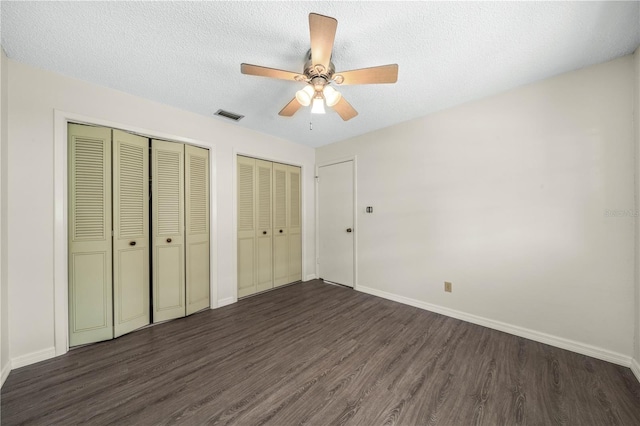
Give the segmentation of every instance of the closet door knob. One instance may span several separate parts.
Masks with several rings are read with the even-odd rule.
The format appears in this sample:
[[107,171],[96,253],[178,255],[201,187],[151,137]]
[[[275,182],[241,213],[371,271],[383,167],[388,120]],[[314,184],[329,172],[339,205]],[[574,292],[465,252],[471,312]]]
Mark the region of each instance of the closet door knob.
[[167,243],[171,243],[172,241],[172,239],[171,238],[167,238],[166,241]]
[[346,232],[349,233],[353,232],[352,231],[352,228],[347,228]]
[[135,246],[136,244],[136,242],[134,241],[132,241],[128,244],[131,246]]
[[282,228],[280,231],[279,229],[279,233],[283,233],[283,232]]
[[267,233],[267,231],[263,231],[263,235],[266,235]]

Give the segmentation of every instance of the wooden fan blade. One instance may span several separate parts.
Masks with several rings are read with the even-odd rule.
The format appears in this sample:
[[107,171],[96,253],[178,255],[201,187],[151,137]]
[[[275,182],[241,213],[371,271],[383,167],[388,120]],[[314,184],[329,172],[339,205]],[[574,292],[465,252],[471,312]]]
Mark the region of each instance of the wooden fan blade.
[[279,115],[289,117],[294,115],[302,105],[298,102],[296,98],[294,97],[279,113]]
[[336,73],[334,74],[333,79],[337,84],[342,85],[371,84],[376,84],[393,83],[397,82],[398,68],[398,64],[387,65],[353,70]]
[[334,110],[339,114],[344,121],[348,121],[358,115],[358,113],[342,96],[337,104],[333,106]]
[[267,77],[272,78],[296,81],[296,77],[304,79],[306,78],[298,73],[282,70],[259,66],[250,64],[242,63],[241,66],[241,71],[243,74],[259,76]]
[[311,58],[313,66],[322,65],[325,69],[329,69],[329,65],[337,27],[337,20],[333,18],[313,13],[309,14],[310,39],[311,43]]

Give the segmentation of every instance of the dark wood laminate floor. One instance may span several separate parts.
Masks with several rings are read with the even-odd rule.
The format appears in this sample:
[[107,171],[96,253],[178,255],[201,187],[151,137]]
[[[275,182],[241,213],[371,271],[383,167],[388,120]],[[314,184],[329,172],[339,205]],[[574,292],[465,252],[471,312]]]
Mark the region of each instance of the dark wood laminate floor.
[[640,425],[640,385],[629,369],[475,325],[336,286],[314,281],[269,292],[226,307],[138,331],[118,339],[77,349],[64,356],[12,371],[1,391],[2,425],[26,424],[69,425],[75,424],[158,425],[164,424],[307,425]]

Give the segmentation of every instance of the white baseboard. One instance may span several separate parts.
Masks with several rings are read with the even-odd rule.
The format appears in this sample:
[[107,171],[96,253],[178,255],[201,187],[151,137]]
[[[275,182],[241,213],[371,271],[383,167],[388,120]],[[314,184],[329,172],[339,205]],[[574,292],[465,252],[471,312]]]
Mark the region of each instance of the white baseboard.
[[237,302],[237,300],[233,297],[229,297],[227,298],[226,298],[218,300],[218,306],[216,307],[220,308]]
[[1,388],[12,369],[11,368],[11,362],[9,359],[6,364],[1,370],[0,381],[0,388]]
[[317,278],[315,274],[310,274],[309,276],[308,274],[304,280],[304,282],[316,279]]
[[27,354],[11,359],[11,368],[15,369],[36,363],[45,360],[55,357],[56,355],[55,347],[51,347],[49,348]]
[[632,359],[631,361],[631,365],[630,367],[636,378],[640,383],[640,364],[637,359]]
[[[597,347],[556,336],[521,327],[452,309],[428,303],[372,288],[360,285],[357,285],[356,290],[369,294],[415,307],[454,318],[504,332],[588,356],[627,367],[631,367],[631,358],[628,356]],[[636,377],[640,377],[637,372]]]

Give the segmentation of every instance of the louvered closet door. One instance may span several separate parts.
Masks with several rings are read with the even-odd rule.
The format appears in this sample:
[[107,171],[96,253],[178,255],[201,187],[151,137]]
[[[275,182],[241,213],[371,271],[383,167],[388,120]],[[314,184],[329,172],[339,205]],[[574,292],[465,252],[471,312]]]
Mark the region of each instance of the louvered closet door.
[[289,227],[288,240],[289,242],[288,277],[287,281],[290,283],[302,280],[302,258],[301,235],[301,167],[288,166],[287,171],[289,199],[288,206],[289,216]]
[[148,139],[117,130],[113,130],[113,228],[114,232],[113,247],[113,284],[114,306],[114,338],[149,324],[150,320],[149,305],[149,187],[149,168]]
[[152,175],[153,267],[153,322],[157,322],[185,316],[185,257],[184,234],[184,148],[183,144],[152,140]]
[[185,187],[186,196],[185,200],[186,208],[185,212],[186,222],[186,283],[187,315],[210,306],[210,278],[209,209],[209,150],[185,145]]
[[273,288],[272,223],[272,163],[267,161],[256,160],[256,230],[256,291],[262,291]]
[[69,345],[74,346],[113,338],[112,295],[111,182],[111,129],[70,124],[68,128],[69,180],[69,233],[68,237],[69,249]]
[[255,219],[255,159],[241,156],[237,156],[237,180],[238,184],[237,201],[237,222],[238,234],[237,238],[238,290],[238,297],[243,297],[252,294],[256,292],[256,282],[255,273],[256,267],[255,254],[256,250],[255,239],[256,234]]
[[289,283],[289,236],[289,214],[288,201],[289,197],[288,192],[287,178],[288,166],[274,162],[273,167],[274,191],[274,231],[273,248],[274,270],[274,286],[277,287]]

